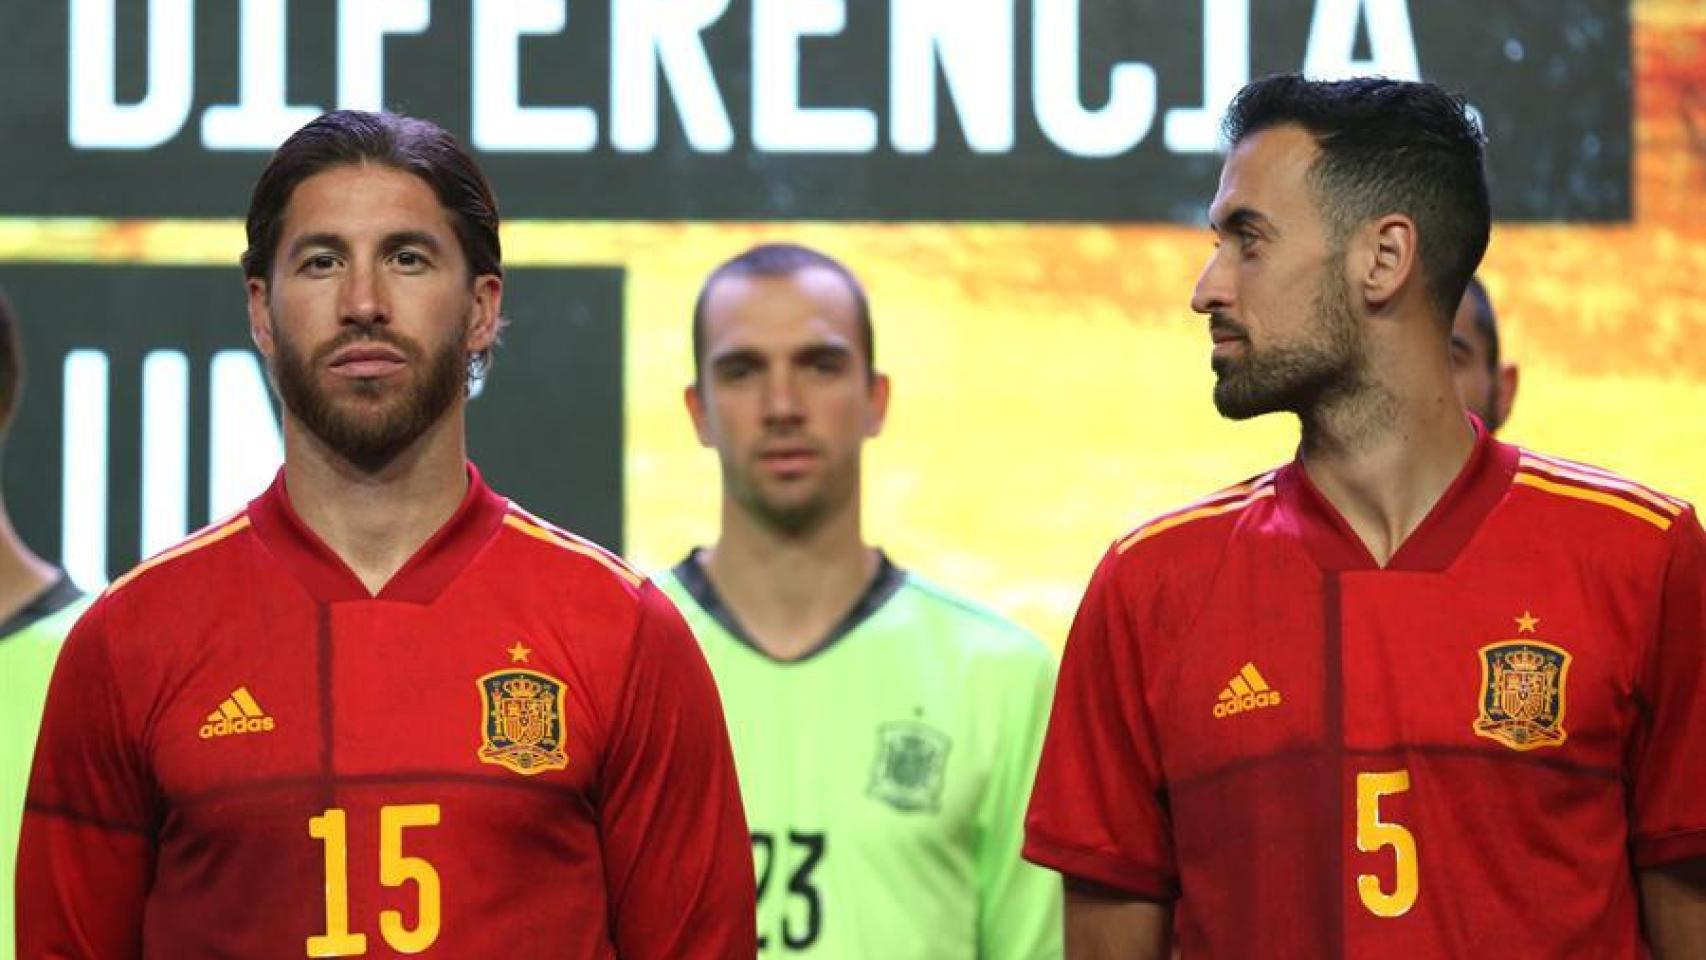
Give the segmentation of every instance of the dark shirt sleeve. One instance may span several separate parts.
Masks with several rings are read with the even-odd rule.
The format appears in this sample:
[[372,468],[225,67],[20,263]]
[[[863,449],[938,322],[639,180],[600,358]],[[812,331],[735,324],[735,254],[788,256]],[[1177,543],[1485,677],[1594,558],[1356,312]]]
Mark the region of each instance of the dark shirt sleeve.
[[16,892],[18,957],[124,960],[141,957],[143,909],[153,871],[155,844],[153,790],[126,714],[108,648],[106,607],[98,602],[73,629],[59,657],[46,701],[21,830]]
[[1659,632],[1642,684],[1643,726],[1634,756],[1632,813],[1635,863],[1641,867],[1706,856],[1706,750],[1706,537],[1692,508],[1675,518],[1670,533],[1672,548],[1665,576]]
[[756,951],[755,886],[749,839],[726,725],[712,677],[699,646],[673,607],[649,581],[641,591],[641,609],[626,677],[613,722],[601,794],[600,823],[617,954],[627,960],[754,957]]

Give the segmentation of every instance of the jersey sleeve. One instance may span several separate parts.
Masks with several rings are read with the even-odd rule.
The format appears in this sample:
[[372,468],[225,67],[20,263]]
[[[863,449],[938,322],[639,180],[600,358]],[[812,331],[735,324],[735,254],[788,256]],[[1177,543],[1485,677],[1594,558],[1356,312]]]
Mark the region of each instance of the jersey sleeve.
[[1659,632],[1642,688],[1644,724],[1634,761],[1632,813],[1635,863],[1641,867],[1706,856],[1706,793],[1699,788],[1706,780],[1706,538],[1694,509],[1677,516],[1670,533],[1673,546],[1664,582]]
[[755,886],[749,839],[724,718],[708,666],[688,627],[655,586],[647,582],[640,593],[641,610],[602,776],[600,827],[617,953],[626,960],[750,959],[756,953]]
[[1120,554],[1111,549],[1093,576],[1069,634],[1026,824],[1025,858],[1065,874],[1145,898],[1166,900],[1177,894],[1176,872],[1164,797],[1165,782],[1144,696],[1145,685],[1136,627],[1120,581]]
[[1036,767],[1056,676],[1051,657],[1041,653],[1027,660],[1022,682],[1003,694],[1008,707],[1004,751],[993,771],[978,814],[979,957],[983,960],[1058,960],[1063,950],[1061,882],[1054,874],[1022,859],[1025,801]]
[[105,609],[98,604],[70,633],[49,685],[21,830],[16,893],[18,956],[118,959],[141,957],[143,909],[153,871],[156,797],[128,723],[107,645]]

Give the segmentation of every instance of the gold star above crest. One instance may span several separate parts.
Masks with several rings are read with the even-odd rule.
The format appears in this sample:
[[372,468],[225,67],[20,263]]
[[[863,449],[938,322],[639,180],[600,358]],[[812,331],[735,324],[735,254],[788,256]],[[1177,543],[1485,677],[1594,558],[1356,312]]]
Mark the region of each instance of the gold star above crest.
[[507,648],[513,662],[527,662],[532,650],[521,643],[518,640],[513,647]]
[[1539,618],[1535,617],[1527,610],[1520,616],[1513,619],[1517,624],[1519,633],[1534,633],[1537,625],[1540,621]]

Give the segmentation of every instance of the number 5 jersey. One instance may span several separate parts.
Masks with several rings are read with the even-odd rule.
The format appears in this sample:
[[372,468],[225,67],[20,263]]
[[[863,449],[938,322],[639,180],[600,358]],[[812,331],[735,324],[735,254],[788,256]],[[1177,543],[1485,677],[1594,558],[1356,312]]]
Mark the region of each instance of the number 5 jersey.
[[1706,648],[1702,612],[1706,546],[1693,508],[1611,474],[1503,445],[1482,433],[1462,473],[1383,569],[1295,463],[1141,527],[1112,546],[1090,584],[1072,632],[1028,820],[1027,857],[1063,872],[1150,899],[1177,900],[1177,935],[1184,958],[1470,957],[1492,949],[1539,957],[1640,957],[1636,869],[1706,855]]
[[375,597],[292,513],[281,478],[241,515],[210,528],[113,583],[71,634],[52,682],[27,803],[18,880],[20,955],[101,958],[500,957],[751,958],[753,937],[751,860],[732,759],[712,680],[692,636],[663,595],[607,552],[541,522],[489,491],[470,467],[470,490],[458,511]]

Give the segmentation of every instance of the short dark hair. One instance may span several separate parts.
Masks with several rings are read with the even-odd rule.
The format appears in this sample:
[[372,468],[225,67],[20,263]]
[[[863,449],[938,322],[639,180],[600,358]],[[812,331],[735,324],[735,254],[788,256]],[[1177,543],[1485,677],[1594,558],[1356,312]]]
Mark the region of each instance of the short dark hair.
[[748,277],[778,278],[791,276],[809,268],[822,268],[834,273],[847,285],[854,299],[859,342],[865,354],[868,376],[875,375],[874,336],[867,295],[861,283],[847,267],[833,257],[803,245],[788,243],[770,243],[755,246],[721,264],[707,277],[696,298],[693,314],[693,355],[696,380],[704,362],[706,310],[709,295],[714,285],[725,278]]
[[1320,151],[1308,176],[1336,244],[1342,244],[1354,227],[1387,213],[1402,212],[1417,224],[1422,271],[1432,300],[1447,326],[1485,251],[1492,220],[1483,163],[1485,136],[1467,111],[1465,99],[1433,84],[1367,77],[1336,81],[1310,81],[1294,73],[1263,78],[1246,85],[1233,100],[1223,126],[1226,138],[1233,146],[1256,132],[1290,123],[1310,131]]
[[[332,167],[365,163],[381,164],[414,175],[427,184],[447,211],[472,276],[503,275],[496,196],[473,158],[451,134],[430,120],[389,113],[341,110],[324,114],[300,128],[276,150],[254,187],[246,220],[247,248],[240,258],[246,277],[265,281],[270,278],[286,208],[296,187],[309,178]],[[490,349],[470,358],[470,374],[477,380],[490,365]]]
[[7,431],[17,407],[23,378],[23,359],[16,315],[4,294],[0,291],[0,438]]
[[1489,370],[1496,372],[1500,364],[1500,340],[1496,315],[1488,293],[1478,276],[1472,276],[1468,282],[1465,295],[1473,301],[1473,321],[1478,334],[1485,340],[1487,347],[1486,364]]

